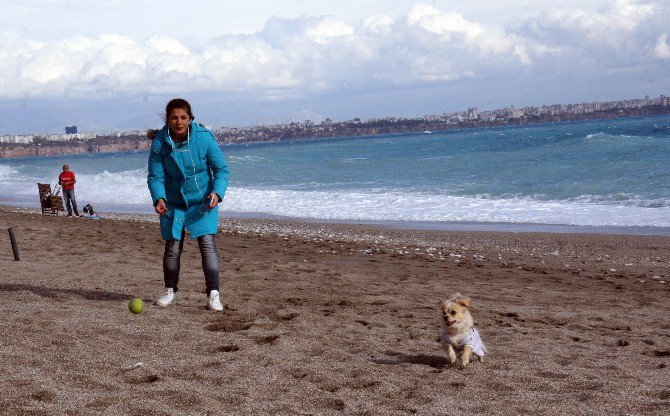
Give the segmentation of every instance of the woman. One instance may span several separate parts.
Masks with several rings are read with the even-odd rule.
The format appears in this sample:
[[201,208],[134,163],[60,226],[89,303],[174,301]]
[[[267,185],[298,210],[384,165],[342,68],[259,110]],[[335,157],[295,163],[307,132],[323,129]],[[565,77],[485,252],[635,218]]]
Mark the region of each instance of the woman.
[[204,270],[209,310],[223,311],[219,296],[219,259],[215,242],[218,225],[218,204],[224,196],[227,187],[229,173],[227,165],[211,131],[196,123],[189,103],[182,99],[173,99],[166,105],[166,124],[162,129],[148,133],[153,139],[148,162],[148,184],[155,210],[160,216],[160,226],[165,245],[163,260],[164,279],[166,291],[155,303],[163,308],[174,302],[177,296],[181,253],[186,230],[192,238],[197,238]]

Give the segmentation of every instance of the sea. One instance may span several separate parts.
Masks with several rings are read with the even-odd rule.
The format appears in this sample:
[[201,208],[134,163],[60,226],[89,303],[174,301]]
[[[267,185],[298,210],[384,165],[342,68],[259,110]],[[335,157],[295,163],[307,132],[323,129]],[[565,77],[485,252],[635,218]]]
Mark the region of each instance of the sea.
[[[287,218],[312,221],[372,224],[411,229],[517,231],[590,232],[670,235],[670,116],[660,116],[426,132],[280,142],[221,145],[230,169],[229,187],[219,211],[224,217]],[[80,207],[90,203],[99,212],[154,213],[146,183],[148,152],[119,153],[0,159],[0,204],[37,208],[39,204],[36,182],[55,184],[63,164],[68,163],[77,176],[76,197]]]

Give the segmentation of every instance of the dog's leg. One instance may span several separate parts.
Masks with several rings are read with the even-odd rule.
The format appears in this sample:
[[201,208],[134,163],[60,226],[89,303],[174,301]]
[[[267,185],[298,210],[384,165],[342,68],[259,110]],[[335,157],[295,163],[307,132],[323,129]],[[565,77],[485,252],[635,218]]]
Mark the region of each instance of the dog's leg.
[[457,358],[456,355],[454,348],[450,344],[446,343],[444,347],[448,360],[450,364],[454,364],[455,363]]
[[463,368],[467,366],[469,364],[472,353],[472,348],[469,346],[465,346],[461,355],[460,360],[460,367]]
[[[482,348],[485,353],[488,352],[487,346],[482,343]],[[484,363],[484,357],[482,356],[477,356],[480,363]]]

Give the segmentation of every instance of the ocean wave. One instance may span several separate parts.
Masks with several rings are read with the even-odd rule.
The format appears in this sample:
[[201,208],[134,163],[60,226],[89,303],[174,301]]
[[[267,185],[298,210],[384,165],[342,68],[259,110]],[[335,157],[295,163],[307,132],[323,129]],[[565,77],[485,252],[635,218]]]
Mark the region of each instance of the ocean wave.
[[14,168],[6,165],[0,164],[0,180],[2,180],[7,177],[15,175],[19,172]]
[[587,134],[586,139],[607,138],[633,139],[644,137],[647,137],[645,136],[629,135],[621,134],[617,135],[603,132],[601,132],[597,133]]
[[82,198],[99,203],[109,203],[127,205],[150,204],[151,200],[150,194],[147,185],[147,176],[146,169],[138,169],[121,172],[111,173],[106,170],[100,173],[92,175],[78,175],[76,190],[78,198]]
[[603,137],[612,137],[612,135],[608,133],[600,132],[596,133],[588,134],[586,136],[586,139],[600,138]]
[[[405,191],[381,188],[358,190],[308,190],[279,188],[240,187],[232,183],[221,206],[224,211],[311,219],[336,220],[447,222],[480,222],[525,223],[603,226],[647,226],[670,227],[670,199],[643,199],[636,195],[622,193],[604,196],[596,195],[584,195],[566,200],[546,200],[546,195],[525,196],[518,194],[511,194],[501,197],[485,193],[474,195],[453,195],[437,192]],[[151,205],[151,198],[147,186],[145,168],[115,173],[106,171],[91,175],[79,174],[76,189],[77,200],[81,204],[91,203],[104,212],[105,206],[126,207],[132,210]],[[0,193],[6,196],[23,196],[26,201],[35,202],[37,193],[34,183],[24,183],[19,187],[6,185],[0,186]],[[13,172],[11,168],[3,171]]]
[[265,160],[265,158],[260,156],[252,155],[236,156],[238,155],[227,155],[226,158],[228,162],[256,162]]
[[646,208],[657,208],[670,207],[670,200],[662,198],[654,199],[646,199],[638,195],[626,193],[615,193],[617,194],[603,195],[582,195],[578,197],[566,199],[566,202],[570,203],[591,204]]
[[272,215],[313,219],[388,221],[453,222],[481,222],[528,223],[604,226],[647,226],[670,227],[670,208],[667,203],[661,207],[651,209],[644,206],[626,206],[563,201],[540,201],[530,198],[496,199],[481,197],[450,196],[421,193],[384,192],[371,194],[367,192],[331,192],[268,190],[241,188],[231,188],[223,204],[223,210],[246,213],[262,213]]
[[[600,197],[585,197],[571,200],[557,201],[540,200],[531,197],[495,198],[489,195],[459,196],[422,192],[405,192],[389,190],[365,191],[311,191],[284,189],[265,189],[233,186],[228,189],[221,207],[223,211],[237,213],[260,214],[319,220],[378,221],[532,223],[592,226],[645,226],[670,227],[670,201],[664,199],[654,200],[605,201]],[[106,171],[96,175],[81,175],[76,188],[77,201],[81,204],[91,203],[103,212],[108,207],[127,207],[131,211],[152,205],[144,174],[140,176],[135,170],[119,174]],[[14,195],[25,195],[25,200],[35,204],[37,192],[33,183]],[[5,196],[13,196],[0,189]]]

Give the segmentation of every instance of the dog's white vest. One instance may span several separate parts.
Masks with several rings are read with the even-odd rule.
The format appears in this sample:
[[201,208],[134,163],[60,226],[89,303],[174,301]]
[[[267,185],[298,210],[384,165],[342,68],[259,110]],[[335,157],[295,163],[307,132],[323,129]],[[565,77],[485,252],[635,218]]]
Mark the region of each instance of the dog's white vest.
[[478,331],[473,327],[471,330],[469,335],[464,338],[457,344],[453,342],[447,333],[443,332],[441,334],[440,339],[443,344],[450,344],[455,348],[460,350],[466,346],[471,347],[473,351],[477,356],[482,357],[485,355],[485,351],[486,349],[481,339]]

